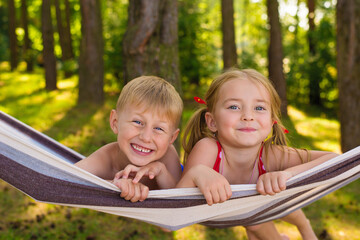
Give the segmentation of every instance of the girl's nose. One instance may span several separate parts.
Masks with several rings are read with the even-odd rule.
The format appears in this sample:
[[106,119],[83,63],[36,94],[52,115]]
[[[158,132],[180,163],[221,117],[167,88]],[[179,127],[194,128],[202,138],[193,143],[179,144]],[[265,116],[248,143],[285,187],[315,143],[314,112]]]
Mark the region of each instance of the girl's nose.
[[253,113],[254,112],[250,109],[244,109],[242,113],[241,119],[244,121],[250,121],[254,120]]

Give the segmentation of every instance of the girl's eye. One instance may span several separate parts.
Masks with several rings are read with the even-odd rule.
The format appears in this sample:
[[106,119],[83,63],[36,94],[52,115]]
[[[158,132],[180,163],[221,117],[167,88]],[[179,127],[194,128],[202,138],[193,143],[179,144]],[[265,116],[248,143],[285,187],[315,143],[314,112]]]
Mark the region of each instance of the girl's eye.
[[255,110],[260,111],[265,110],[265,108],[261,106],[257,106],[256,108],[255,106]]
[[234,110],[240,109],[239,108],[239,107],[235,105],[233,105],[228,108]]

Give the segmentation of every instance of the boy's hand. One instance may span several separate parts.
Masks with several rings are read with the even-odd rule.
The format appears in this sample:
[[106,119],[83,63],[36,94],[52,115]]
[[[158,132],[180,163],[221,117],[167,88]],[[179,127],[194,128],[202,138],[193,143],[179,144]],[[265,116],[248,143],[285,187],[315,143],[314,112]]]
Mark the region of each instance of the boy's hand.
[[257,182],[256,188],[259,193],[263,195],[274,195],[286,189],[286,181],[293,176],[292,175],[292,174],[286,171],[278,171],[276,172],[272,172],[266,173],[260,176]]
[[118,178],[114,178],[113,183],[115,185],[121,190],[121,192],[120,196],[123,198],[132,202],[143,201],[147,198],[149,192],[149,188],[141,183],[133,183],[131,179]]
[[138,167],[130,164],[126,166],[123,170],[119,172],[115,175],[115,179],[119,178],[123,178],[126,179],[130,176],[131,173],[136,173],[132,181],[133,183],[137,183],[141,180],[143,176],[147,176],[149,179],[153,179],[160,174],[163,169],[165,169],[165,165],[163,163],[159,162],[152,162],[142,167]]
[[207,204],[211,206],[212,204],[221,203],[225,201],[231,197],[232,193],[230,185],[226,178],[212,169],[206,166],[199,164],[190,169],[187,174],[190,174],[193,182],[200,190],[203,194],[206,200]]

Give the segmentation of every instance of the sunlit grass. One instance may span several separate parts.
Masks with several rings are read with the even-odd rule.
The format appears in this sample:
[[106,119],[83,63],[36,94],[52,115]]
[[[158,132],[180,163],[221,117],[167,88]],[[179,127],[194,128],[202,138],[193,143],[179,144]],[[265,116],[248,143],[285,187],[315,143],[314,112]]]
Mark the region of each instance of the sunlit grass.
[[[82,105],[77,105],[77,75],[67,79],[58,79],[58,90],[49,92],[44,90],[45,86],[42,69],[36,68],[35,72],[30,74],[26,73],[22,70],[10,73],[8,64],[0,62],[0,110],[9,114],[82,154],[87,155],[106,143],[116,140],[110,128],[108,119],[111,109],[115,106],[119,91],[120,84],[115,83],[111,76],[106,75],[106,81],[110,84],[105,86],[106,94],[105,102],[102,106]],[[71,208],[45,204],[35,202],[17,190],[0,180],[0,226],[1,230],[0,239],[29,239],[36,236],[40,239],[151,239],[197,239],[201,240],[216,239],[246,239],[246,233],[242,226],[225,229],[213,229],[197,224],[169,233],[163,232],[160,228],[138,221],[85,209]],[[360,205],[359,200],[360,192],[359,183],[355,182],[315,202],[304,209],[318,235],[326,233],[328,239],[359,239],[360,233]],[[284,119],[284,124],[291,131],[288,135],[291,145],[299,147],[340,152],[339,141],[339,124],[337,120],[330,118],[316,110],[305,110],[289,106],[289,118]],[[301,239],[295,227],[281,221],[274,222],[281,233],[287,234],[291,239]],[[183,116],[183,124],[187,121],[197,106],[185,101],[185,110]],[[25,221],[19,225],[13,223],[20,219]]]
[[295,126],[297,133],[311,139],[313,145],[316,149],[323,150],[331,151],[341,153],[339,142],[340,136],[340,126],[338,121],[333,119],[328,119],[325,117],[316,117],[308,116],[303,112],[291,106],[289,106],[288,110],[291,120]]

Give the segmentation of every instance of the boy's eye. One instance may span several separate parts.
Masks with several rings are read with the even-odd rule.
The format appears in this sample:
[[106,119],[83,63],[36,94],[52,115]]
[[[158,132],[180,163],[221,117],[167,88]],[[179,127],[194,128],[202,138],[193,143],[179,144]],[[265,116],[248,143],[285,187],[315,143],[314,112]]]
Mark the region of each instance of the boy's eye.
[[239,107],[235,105],[231,105],[228,109],[236,110],[240,108]]
[[164,131],[164,129],[160,127],[156,127],[153,129],[160,131]]
[[133,122],[140,125],[142,124],[141,121],[135,120]]

